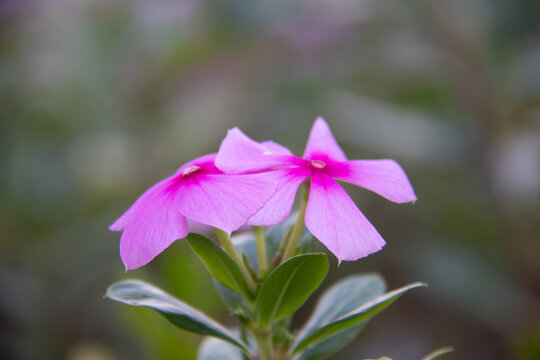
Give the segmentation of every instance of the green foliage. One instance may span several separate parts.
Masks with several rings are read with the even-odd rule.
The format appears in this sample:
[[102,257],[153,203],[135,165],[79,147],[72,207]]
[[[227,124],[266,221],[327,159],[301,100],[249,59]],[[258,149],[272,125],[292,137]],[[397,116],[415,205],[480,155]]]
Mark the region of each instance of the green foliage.
[[[292,340],[289,352],[295,360],[316,360],[325,358],[349,343],[361,330],[369,319],[384,309],[406,291],[425,285],[421,283],[414,283],[383,295],[386,287],[384,280],[380,276],[373,274],[351,276],[339,282],[327,290],[320,299],[313,314],[294,339],[287,334],[287,329],[290,325],[290,317],[320,284],[328,272],[328,262],[325,254],[305,254],[293,257],[276,268],[267,278],[259,290],[256,301],[257,318],[262,326],[266,328],[277,323],[283,332],[278,338],[281,347],[286,350]],[[127,280],[113,284],[108,288],[106,296],[113,300],[135,306],[142,306],[156,310],[179,328],[218,339],[206,338],[199,351],[198,360],[242,360],[249,351],[249,346],[236,335],[199,311],[150,284],[136,280]],[[197,236],[191,239],[197,252],[210,262],[215,261],[218,254],[206,238]],[[444,348],[430,354],[422,360],[433,360],[452,350]],[[219,268],[220,263],[211,263],[212,272]],[[235,294],[223,285],[219,285],[231,293]],[[253,313],[249,313],[249,318],[253,319]]]
[[[230,289],[215,281],[215,287],[222,301],[233,314],[246,318],[250,316],[252,310],[246,300]],[[296,221],[298,213],[295,213],[282,223],[267,229],[266,234],[266,241],[268,258],[268,262],[271,263],[275,253],[277,253],[281,242],[287,233],[289,229]],[[232,236],[231,240],[239,253],[243,254],[256,271],[258,271],[258,261],[257,257],[255,236],[250,231]],[[305,228],[299,242],[299,246],[303,252],[308,252],[311,248],[315,237]]]
[[228,343],[216,338],[208,337],[201,343],[199,350],[197,358],[199,360],[242,360],[242,352],[238,348],[233,346]]
[[292,348],[292,353],[298,353],[307,347],[317,344],[353,327],[357,327],[384,309],[404,293],[415,288],[425,286],[423,283],[413,283],[385,294],[372,300],[349,312],[340,316],[331,322],[313,331],[309,335],[303,336],[300,340],[296,342]]
[[[207,272],[199,257],[191,250],[188,243],[182,240],[176,242],[166,251],[159,256],[159,260],[152,263],[144,269],[129,272],[128,275],[132,278],[152,283],[155,279],[159,278],[159,286],[175,297],[189,304],[196,304],[197,309],[214,319],[221,319],[228,314],[216,292],[212,287],[212,278]],[[179,329],[176,331],[173,324],[167,321],[157,312],[144,309],[135,309],[130,306],[117,305],[118,316],[109,316],[109,320],[118,325],[122,324],[122,328],[126,337],[133,339],[137,344],[129,347],[133,350],[136,345],[137,352],[150,359],[170,360],[185,359],[194,360],[198,351],[199,343],[202,339],[200,335]],[[119,271],[114,282],[126,279],[124,271]],[[111,310],[112,303],[107,299],[99,303]],[[119,354],[119,358],[131,358],[130,355]],[[104,293],[105,289],[101,289],[100,295]],[[109,330],[110,325],[106,325]]]
[[[217,245],[202,235],[190,234],[186,241],[200,258],[214,279],[218,292],[229,309],[240,318],[242,324],[257,337],[257,331],[274,331],[273,340],[276,351],[282,351],[296,360],[316,360],[323,359],[345,346],[358,335],[369,319],[385,308],[406,291],[424,285],[417,283],[384,294],[386,287],[384,280],[377,274],[355,275],[342,280],[327,290],[320,299],[313,314],[295,338],[289,331],[291,317],[323,281],[328,271],[328,261],[325,254],[319,253],[298,255],[289,259],[278,266],[262,281],[253,304],[244,278],[234,260]],[[143,306],[156,310],[181,329],[216,338],[206,338],[198,353],[199,360],[242,360],[251,355],[248,349],[256,347],[246,345],[248,338],[239,337],[199,311],[155,287],[142,281],[128,280],[111,285],[107,291],[107,297],[134,306]],[[234,245],[242,252],[244,259],[248,264],[257,262],[255,239],[252,235],[235,239]],[[268,242],[274,244],[273,252],[279,252],[278,245],[288,232],[284,225],[268,230]],[[430,353],[434,360],[444,353]],[[309,243],[311,238],[308,232],[304,242]]]
[[213,336],[224,340],[246,351],[246,346],[229,331],[213,320],[201,312],[166,293],[160,289],[150,284],[136,280],[128,280],[114,283],[107,289],[106,296],[110,299],[130,305],[147,307],[157,311],[178,327],[199,334]]
[[[384,294],[386,287],[385,281],[378,274],[367,274],[365,275],[353,275],[340,281],[327,289],[318,302],[313,314],[305,325],[299,332],[291,348],[294,349],[301,343],[323,327],[336,321],[345,315],[372,300]],[[305,360],[309,359],[312,360],[323,358],[342,348],[358,335],[365,324],[365,321],[358,324],[325,339],[309,347],[301,354],[300,359]]]
[[248,302],[245,299],[235,292],[231,290],[217,281],[214,280],[214,285],[217,291],[220,298],[230,312],[244,319],[251,317],[252,313],[252,308]]
[[327,273],[328,269],[328,261],[325,254],[320,253],[318,254],[306,254],[296,256],[286,261],[276,268],[267,278],[260,289],[256,301],[256,309],[262,323],[267,325],[291,314],[300,307],[316,288],[320,285]]
[[364,323],[362,323],[328,338],[306,349],[293,358],[296,360],[316,360],[325,359],[332,354],[343,348],[353,340],[364,327]]
[[[272,227],[268,228],[265,235],[266,239],[267,253],[267,260],[270,264],[273,262],[275,254],[279,252],[279,246],[293,224],[295,223],[298,216],[298,211],[290,216],[282,223]],[[240,253],[244,253],[251,264],[258,273],[258,262],[256,248],[256,243],[254,234],[250,232],[236,234],[231,237],[232,242]],[[299,247],[302,253],[306,253],[311,250],[313,243],[314,237],[305,227],[299,241]]]
[[223,285],[232,290],[249,298],[251,295],[248,290],[245,280],[237,265],[230,256],[211,240],[201,235],[192,233],[188,236],[187,240],[192,249],[201,259],[212,276]]

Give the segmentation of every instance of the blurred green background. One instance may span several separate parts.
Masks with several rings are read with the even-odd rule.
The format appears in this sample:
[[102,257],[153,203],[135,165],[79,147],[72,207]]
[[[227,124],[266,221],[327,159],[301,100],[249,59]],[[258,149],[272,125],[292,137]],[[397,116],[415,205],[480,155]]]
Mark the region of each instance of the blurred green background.
[[[358,340],[331,359],[357,359],[387,355],[397,360],[417,359],[437,347],[453,344],[457,351],[446,359],[540,359],[540,2],[536,0],[152,0],[1,0],[0,13],[0,358],[9,359],[113,360],[118,359],[194,359],[200,337],[178,330],[150,310],[129,308],[102,298],[107,286],[116,280],[135,277],[151,281],[223,322],[234,324],[217,298],[208,275],[183,241],[178,241],[146,267],[125,274],[118,253],[119,234],[106,229],[144,190],[193,157],[216,151],[228,128],[236,126],[258,141],[273,139],[301,155],[312,122],[319,115],[325,117],[350,159],[394,157],[405,168],[420,200],[413,206],[393,204],[362,189],[345,186],[388,243],[382,251],[363,260],[333,266],[324,286],[352,272],[379,271],[387,278],[391,289],[420,279],[431,286],[408,294],[369,324]],[[297,318],[300,325],[314,304],[311,300]]]

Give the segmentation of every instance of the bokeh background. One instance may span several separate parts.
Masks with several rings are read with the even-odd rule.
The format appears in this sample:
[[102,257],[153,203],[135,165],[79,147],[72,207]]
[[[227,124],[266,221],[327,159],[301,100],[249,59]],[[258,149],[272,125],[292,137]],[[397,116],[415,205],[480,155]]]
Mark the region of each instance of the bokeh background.
[[[420,200],[414,205],[396,205],[363,190],[345,186],[389,244],[380,252],[355,263],[343,263],[338,270],[335,260],[324,286],[352,272],[379,271],[393,288],[418,280],[428,282],[430,287],[409,293],[373,321],[356,341],[331,359],[359,359],[386,355],[397,360],[415,360],[439,346],[453,345],[457,350],[446,359],[540,360],[540,2],[533,0],[97,0],[1,0],[0,5],[0,353],[2,359],[134,360],[157,359],[194,359],[201,337],[178,330],[150,310],[129,308],[102,298],[107,286],[116,280],[133,277],[150,280],[223,322],[233,323],[218,299],[206,271],[181,240],[144,268],[125,274],[118,253],[119,234],[106,229],[147,187],[173,172],[181,164],[197,156],[216,151],[228,128],[237,126],[257,141],[273,139],[301,155],[312,122],[319,114],[325,117],[350,158],[394,158],[404,166]],[[296,319],[300,325],[314,304],[310,301]]]

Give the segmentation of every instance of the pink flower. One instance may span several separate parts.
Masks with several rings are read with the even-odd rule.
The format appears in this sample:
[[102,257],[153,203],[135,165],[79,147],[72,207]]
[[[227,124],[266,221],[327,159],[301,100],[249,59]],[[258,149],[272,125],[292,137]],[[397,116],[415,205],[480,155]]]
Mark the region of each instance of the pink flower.
[[175,240],[186,237],[188,233],[187,218],[218,228],[230,233],[241,226],[267,202],[276,189],[276,182],[264,174],[240,175],[226,175],[214,166],[215,154],[208,154],[181,166],[175,174],[157,183],[140,196],[128,210],[109,227],[110,230],[117,231],[123,230],[120,243],[121,258],[127,269],[134,269],[146,264],[170,245]]
[[401,203],[415,201],[416,197],[408,178],[400,166],[393,160],[348,160],[333,136],[327,124],[322,118],[318,118],[313,125],[305,150],[303,158],[293,156],[289,150],[272,142],[257,143],[249,138],[236,128],[230,130],[222,143],[215,162],[217,167],[227,173],[251,173],[265,171],[278,182],[278,187],[273,197],[247,222],[253,225],[272,225],[282,222],[290,213],[298,187],[307,179],[311,177],[310,191],[305,216],[305,226],[340,260],[355,260],[380,250],[386,243],[342,188],[334,179],[354,184],[372,191],[394,202]]

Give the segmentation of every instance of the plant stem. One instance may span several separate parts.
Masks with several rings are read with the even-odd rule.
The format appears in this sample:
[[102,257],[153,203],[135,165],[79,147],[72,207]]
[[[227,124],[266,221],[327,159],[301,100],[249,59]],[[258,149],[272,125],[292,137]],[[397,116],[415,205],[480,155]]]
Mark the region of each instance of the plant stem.
[[306,209],[309,196],[309,188],[307,184],[306,184],[303,197],[301,206],[296,223],[294,224],[293,229],[290,236],[287,240],[287,244],[281,260],[283,262],[290,258],[294,255],[304,228],[305,216]]
[[267,251],[265,235],[265,228],[260,226],[253,226],[253,230],[255,234],[256,239],[257,255],[258,260],[259,276],[264,279],[268,271]]
[[272,353],[273,353],[271,337],[271,332],[267,332],[263,335],[259,335],[255,336],[256,343],[259,350],[259,360],[273,360],[273,358]]
[[231,239],[229,234],[220,229],[214,228],[216,234],[226,253],[229,254],[236,263],[242,273],[251,292],[255,295],[256,289],[256,285],[254,280],[248,268],[247,268],[240,255],[232,243]]

